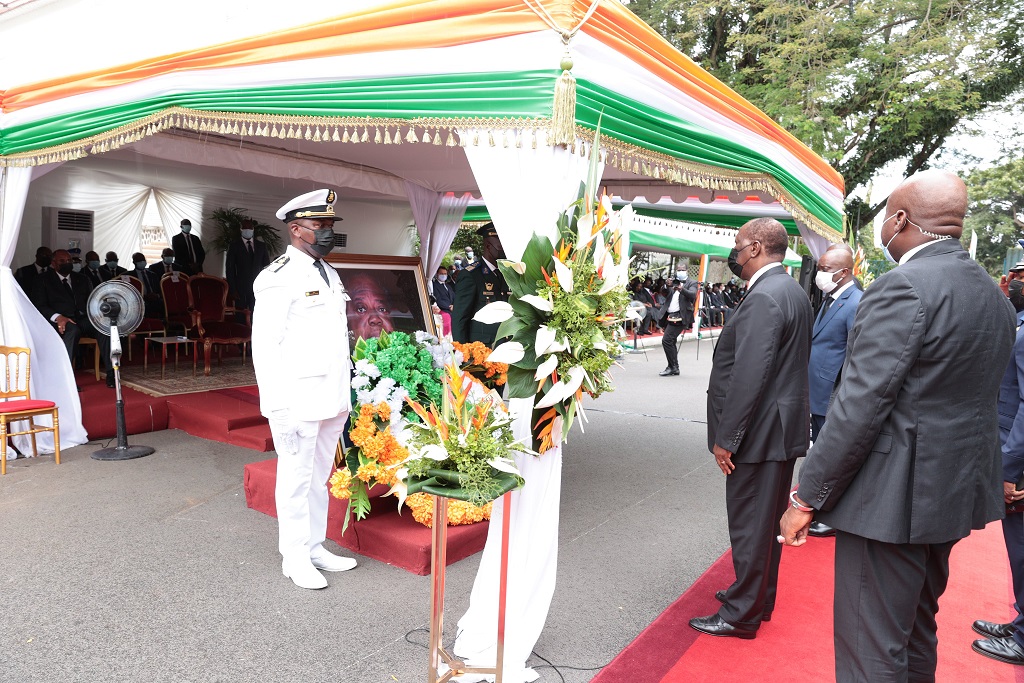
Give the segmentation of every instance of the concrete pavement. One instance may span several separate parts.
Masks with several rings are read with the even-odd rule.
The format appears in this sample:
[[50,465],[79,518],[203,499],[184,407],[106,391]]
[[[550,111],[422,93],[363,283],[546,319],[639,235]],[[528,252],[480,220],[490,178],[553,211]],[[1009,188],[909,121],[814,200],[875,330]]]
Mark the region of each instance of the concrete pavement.
[[[0,682],[125,682],[299,681],[410,682],[426,680],[428,615],[429,579],[363,557],[355,571],[327,575],[329,589],[303,592],[282,576],[276,546],[276,520],[245,508],[242,467],[268,455],[202,439],[174,430],[130,437],[129,443],[156,447],[155,455],[127,462],[99,462],[88,457],[99,443],[64,451],[60,467],[50,458],[11,461],[0,490]],[[616,372],[617,390],[589,404],[586,434],[575,428],[564,451],[558,583],[547,625],[534,651],[561,669],[540,668],[541,681],[587,682],[728,548],[723,479],[706,447],[705,398],[713,345],[705,338],[697,361],[695,341],[682,343],[680,377],[657,377],[665,362],[658,342],[642,353],[627,353]],[[479,558],[478,554],[448,568],[446,643],[453,639],[455,622],[465,610]]]

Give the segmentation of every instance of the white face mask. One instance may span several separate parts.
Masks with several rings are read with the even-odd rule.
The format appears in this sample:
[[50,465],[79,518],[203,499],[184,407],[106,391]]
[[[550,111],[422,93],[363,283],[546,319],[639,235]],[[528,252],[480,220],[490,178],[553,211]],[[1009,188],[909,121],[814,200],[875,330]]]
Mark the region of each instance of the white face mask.
[[191,226],[189,225],[182,225],[181,227],[180,225],[181,232],[185,234],[189,234],[191,231]]
[[146,268],[146,262],[144,261],[135,261],[134,264],[136,270],[142,270]]
[[437,276],[437,280],[442,283],[446,282],[448,276],[445,274],[440,274]]
[[688,275],[685,271],[677,271],[676,274],[676,279],[680,281],[684,281],[687,279]]
[[82,264],[77,262],[73,264],[73,272],[80,272],[82,269]]
[[472,261],[474,255],[472,251],[466,251],[466,256],[468,260]]
[[833,281],[834,272],[819,271],[818,270],[815,276],[815,284],[826,296],[836,289],[837,283]]
[[248,229],[241,230],[241,235],[244,239],[248,240],[253,238],[254,234],[254,230]]

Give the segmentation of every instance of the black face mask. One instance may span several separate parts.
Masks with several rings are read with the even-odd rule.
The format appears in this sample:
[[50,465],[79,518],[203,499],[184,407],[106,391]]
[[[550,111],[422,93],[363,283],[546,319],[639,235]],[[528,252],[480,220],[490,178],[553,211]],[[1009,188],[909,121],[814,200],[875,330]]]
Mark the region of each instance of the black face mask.
[[73,271],[74,264],[70,262],[61,264],[57,269],[57,271],[61,276],[66,276],[70,275]]
[[37,256],[35,262],[38,267],[42,268],[46,268],[50,266],[52,262],[52,256]]
[[315,242],[310,245],[311,249],[321,257],[325,256],[331,252],[335,244],[335,240],[333,228],[324,228],[318,229],[304,228],[314,233],[315,238]]
[[1013,280],[1008,284],[1009,300],[1017,312],[1024,310],[1024,281],[1020,280]]
[[742,272],[746,262],[741,265],[738,261],[738,257],[740,253],[755,243],[753,241],[741,249],[732,248],[728,257],[728,268],[735,276],[742,279]]

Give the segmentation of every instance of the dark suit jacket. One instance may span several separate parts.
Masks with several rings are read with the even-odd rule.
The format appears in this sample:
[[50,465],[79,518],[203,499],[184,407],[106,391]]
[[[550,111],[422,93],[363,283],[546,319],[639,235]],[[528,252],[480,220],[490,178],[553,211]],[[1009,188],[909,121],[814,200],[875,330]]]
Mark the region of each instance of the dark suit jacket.
[[[172,237],[171,246],[174,252],[174,263],[187,274],[192,275],[202,271],[205,258],[205,251],[199,237],[191,233],[187,235],[180,232]],[[192,262],[188,245],[190,241],[196,258]]]
[[119,265],[113,270],[107,267],[105,263],[98,268],[98,273],[101,280],[105,282],[130,272],[127,269]]
[[[683,284],[682,288],[679,293],[680,316],[682,317],[682,324],[684,328],[692,326],[693,322],[693,308],[697,295],[697,291],[699,287],[698,282],[692,278],[688,278]],[[658,324],[663,328],[667,326],[668,310],[670,306],[674,291],[670,289],[662,306],[658,311],[657,316]]]
[[1014,311],[988,275],[955,240],[943,240],[927,246],[902,265],[878,278],[864,293],[849,340],[845,363],[824,425],[800,473],[799,498],[821,511],[815,518],[842,531],[887,543],[943,543],[959,539],[1003,515],[1002,480],[996,404],[1000,380],[1006,367],[1014,337]]
[[238,238],[230,244],[227,253],[225,267],[225,276],[231,292],[235,297],[237,306],[251,309],[254,303],[253,284],[256,277],[270,262],[269,255],[265,244],[261,241],[253,239],[253,254],[250,255],[242,238]]
[[454,288],[451,283],[446,281],[445,283],[438,282],[435,277],[432,282],[432,295],[436,304],[442,311],[451,313],[454,301]]
[[82,268],[81,274],[85,275],[89,280],[92,287],[94,288],[104,281],[99,272],[98,268],[95,272],[86,265]]
[[722,330],[714,355],[708,391],[708,450],[716,444],[733,453],[733,461],[743,463],[790,460],[806,454],[809,440],[809,417],[807,371],[813,315],[808,297],[797,282],[780,265],[762,273]]
[[[34,262],[16,270],[14,274],[16,281],[21,287],[24,292],[31,297],[33,291],[40,275]],[[48,268],[47,270],[53,270]]]
[[490,347],[494,345],[498,324],[486,324],[473,320],[473,315],[487,304],[497,301],[507,301],[509,293],[508,287],[499,271],[491,271],[483,261],[477,262],[461,271],[455,290],[455,297],[451,316],[452,320],[452,340],[462,343],[478,341]]
[[81,273],[73,273],[69,276],[72,286],[73,293],[68,291],[57,272],[51,269],[38,278],[31,297],[32,302],[45,318],[50,321],[53,315],[58,314],[74,319],[76,323],[83,324],[88,298],[92,288],[88,278]]
[[852,283],[829,307],[825,314],[816,316],[812,333],[811,351],[808,372],[810,399],[810,412],[815,415],[825,416],[837,376],[845,358],[849,332],[852,328],[857,308],[863,293]]
[[[164,263],[161,261],[151,264],[147,268],[150,272],[156,276],[158,282],[167,271]],[[177,272],[181,271],[181,267],[175,263],[170,266],[172,272]]]
[[1024,312],[1019,312],[1016,319],[1018,327],[1011,357],[1003,376],[999,391],[998,404],[998,418],[1001,435],[1003,480],[1016,483],[1024,476],[1024,326]]

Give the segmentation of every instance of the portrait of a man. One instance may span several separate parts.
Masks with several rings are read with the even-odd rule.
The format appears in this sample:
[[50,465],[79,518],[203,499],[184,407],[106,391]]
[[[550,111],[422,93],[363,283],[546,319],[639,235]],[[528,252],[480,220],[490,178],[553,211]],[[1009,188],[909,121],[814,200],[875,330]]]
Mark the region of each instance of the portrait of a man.
[[367,339],[379,337],[381,332],[403,331],[412,334],[419,330],[428,331],[415,275],[411,271],[396,269],[369,269],[344,267],[338,270],[349,298],[347,305],[347,316],[350,342],[353,346],[359,338]]

